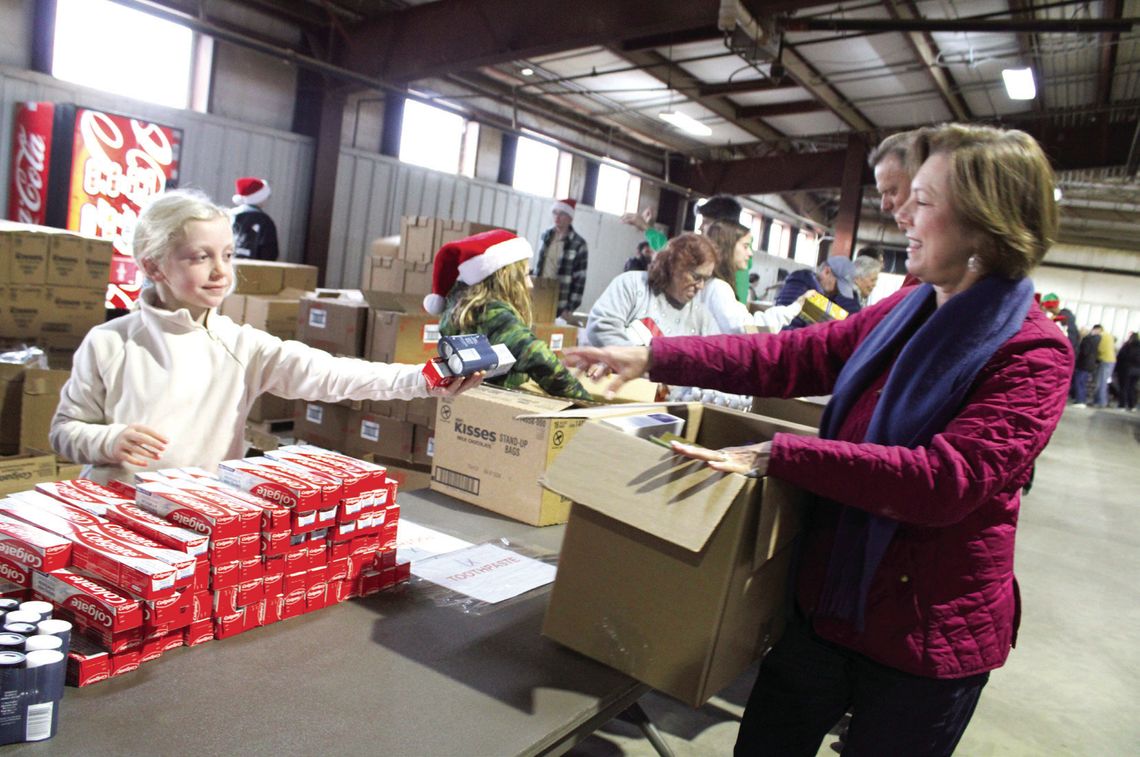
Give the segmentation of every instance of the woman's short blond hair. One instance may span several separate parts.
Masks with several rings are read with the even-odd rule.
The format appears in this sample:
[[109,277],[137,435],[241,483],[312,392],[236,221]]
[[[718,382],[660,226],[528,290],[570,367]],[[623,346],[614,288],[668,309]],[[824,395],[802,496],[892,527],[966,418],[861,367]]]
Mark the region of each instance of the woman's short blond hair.
[[185,240],[187,223],[194,221],[210,221],[219,218],[228,218],[227,211],[215,204],[205,193],[190,189],[170,190],[152,199],[146,206],[136,222],[131,244],[132,255],[140,269],[145,270],[144,261],[151,260],[156,263],[161,263],[165,256]]
[[975,251],[986,271],[1009,278],[1022,278],[1039,264],[1057,237],[1059,213],[1055,196],[1055,176],[1049,161],[1038,143],[1026,132],[973,125],[951,123],[919,130],[908,156],[908,163],[913,175],[927,158],[935,154],[945,154],[949,160],[951,201],[958,219],[990,242]]
[[458,297],[453,309],[451,320],[460,333],[474,332],[478,330],[484,307],[492,301],[501,301],[511,306],[518,314],[521,321],[529,326],[533,326],[532,301],[528,285],[528,260],[514,262],[499,269],[478,283],[468,286]]

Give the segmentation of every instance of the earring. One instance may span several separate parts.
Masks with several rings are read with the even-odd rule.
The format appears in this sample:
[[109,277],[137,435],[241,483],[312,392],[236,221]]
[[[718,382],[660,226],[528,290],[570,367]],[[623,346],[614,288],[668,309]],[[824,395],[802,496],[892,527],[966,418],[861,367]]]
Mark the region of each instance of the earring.
[[976,274],[981,273],[982,269],[982,264],[980,258],[976,255],[972,255],[968,258],[967,267],[970,272]]

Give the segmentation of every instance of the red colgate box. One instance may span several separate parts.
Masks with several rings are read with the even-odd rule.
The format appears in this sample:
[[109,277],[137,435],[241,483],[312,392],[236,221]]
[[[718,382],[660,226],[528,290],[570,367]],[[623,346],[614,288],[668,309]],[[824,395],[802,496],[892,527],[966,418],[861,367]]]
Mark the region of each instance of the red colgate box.
[[261,456],[249,459],[224,461],[219,464],[219,477],[226,483],[291,509],[293,513],[293,527],[295,532],[307,531],[318,527],[316,512],[325,507],[320,488],[305,480],[304,474],[279,462]]
[[232,486],[216,478],[204,479],[199,478],[194,481],[203,486],[219,491],[229,499],[239,501],[261,513],[261,529],[262,533],[289,529],[291,525],[291,512],[288,508],[246,491]]
[[104,680],[110,676],[110,653],[99,647],[93,642],[76,635],[72,637],[67,662],[67,671],[66,684],[73,686],[80,687],[92,684]]
[[304,613],[306,608],[306,589],[300,589],[285,594],[282,603],[282,607],[280,616],[282,620],[290,618],[296,617]]
[[136,488],[136,502],[139,507],[153,514],[198,533],[208,535],[212,541],[238,537],[241,533],[242,524],[237,513],[232,510],[215,505],[169,484],[140,482]]
[[330,559],[327,568],[326,576],[329,583],[346,580],[348,578],[349,566],[349,561],[346,556],[345,558]]
[[45,494],[33,491],[15,493],[5,500],[0,500],[0,511],[25,522],[67,538],[79,531],[106,523],[107,521],[82,509],[65,503]]
[[67,567],[71,561],[71,542],[55,533],[30,525],[23,521],[0,514],[0,557],[24,567],[43,571],[51,571]]
[[327,603],[331,605],[345,601],[353,596],[352,591],[352,582],[348,580],[334,580],[329,582],[327,598]]
[[197,558],[184,552],[168,548],[128,528],[116,523],[107,523],[99,529],[104,533],[134,546],[144,553],[169,565],[175,570],[175,578],[174,585],[176,589],[187,588],[192,584],[198,563]]
[[284,588],[284,573],[273,572],[266,574],[263,580],[264,589],[264,593],[267,598],[276,596],[285,593]]
[[225,615],[215,617],[214,622],[214,633],[215,639],[224,639],[241,633],[248,630],[246,619],[246,613],[244,609],[237,612]]
[[140,603],[143,613],[143,633],[151,633],[156,629],[163,628],[171,631],[182,628],[192,622],[194,611],[194,592],[186,590],[160,600],[145,600]]
[[119,524],[145,536],[166,547],[180,551],[192,556],[198,556],[206,553],[209,543],[208,537],[177,525],[146,511],[131,503],[108,506],[105,517],[110,521]]
[[260,605],[261,611],[261,615],[259,619],[259,625],[268,625],[282,619],[282,615],[284,603],[284,597],[279,595],[268,596]]
[[156,659],[166,652],[184,645],[182,631],[179,629],[153,639],[144,639],[140,653],[140,663],[145,663]]
[[25,565],[21,563],[10,560],[0,554],[0,585],[8,584],[23,589],[30,588],[33,570]]
[[263,532],[260,539],[261,549],[261,553],[263,557],[276,557],[284,555],[291,549],[290,538],[292,534],[291,530],[281,530],[283,531]]
[[63,615],[72,622],[74,627],[72,638],[78,634],[88,638],[96,644],[108,650],[112,655],[139,649],[142,643],[143,634],[140,628],[119,632],[114,632],[87,623],[82,617]]
[[260,579],[264,577],[264,566],[261,558],[251,558],[240,561],[239,573],[242,582],[249,581],[255,579]]
[[191,597],[191,622],[196,623],[205,620],[211,620],[213,611],[213,593],[209,591],[194,591]]
[[104,580],[113,586],[143,599],[157,599],[168,596],[175,591],[176,572],[174,568],[130,544],[95,530],[87,530],[72,537],[73,544],[72,561],[74,567]]
[[[280,465],[288,469],[291,474],[303,478],[311,484],[319,488],[321,492],[321,499],[325,506],[320,509],[326,509],[331,505],[336,505],[344,494],[344,480],[342,476],[338,476],[326,466],[321,466],[317,463],[306,465],[303,461],[299,462],[297,456],[287,453],[280,453],[273,455],[266,454],[261,460]],[[259,458],[250,458],[256,460]]]
[[93,481],[84,478],[65,481],[41,483],[36,485],[36,490],[67,503],[79,506],[97,515],[102,515],[101,509],[105,509],[109,505],[116,505],[134,501],[114,491]]
[[265,452],[266,457],[284,462],[302,469],[320,472],[337,480],[341,486],[339,497],[341,499],[358,497],[371,488],[371,476],[363,470],[336,463],[326,456],[315,455],[282,449]]
[[214,640],[213,619],[207,618],[192,623],[184,629],[182,637],[184,645],[188,647],[196,646]]
[[113,677],[132,672],[138,668],[141,663],[141,641],[138,648],[118,652],[112,651],[111,658],[111,676]]
[[306,592],[306,607],[305,612],[310,612],[322,609],[327,606],[327,583],[323,582],[319,582],[310,586]]
[[359,473],[364,480],[363,491],[370,490],[383,487],[387,476],[387,469],[382,465],[361,460],[342,453],[307,444],[282,445],[276,452],[281,453],[298,453],[332,467],[338,467]]
[[87,625],[105,628],[113,633],[141,627],[143,620],[143,612],[139,601],[129,597],[96,579],[64,569],[48,573],[36,572],[32,578],[33,593],[45,601],[49,601],[59,609],[77,618],[84,618]]
[[211,486],[206,479],[183,479],[170,482],[171,486],[181,489],[220,508],[234,511],[239,517],[239,535],[260,534],[264,507],[252,504],[261,498],[232,496],[229,492],[236,490],[223,488],[222,482],[214,480],[218,486]]
[[212,564],[210,568],[210,588],[215,591],[238,586],[241,582],[240,565],[240,561],[234,559],[234,561],[223,563]]

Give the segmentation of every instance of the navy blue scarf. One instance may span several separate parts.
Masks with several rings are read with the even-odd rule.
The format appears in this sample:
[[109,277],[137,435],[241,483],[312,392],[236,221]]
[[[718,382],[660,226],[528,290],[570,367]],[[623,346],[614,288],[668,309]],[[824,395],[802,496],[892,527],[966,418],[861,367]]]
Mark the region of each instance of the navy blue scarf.
[[[876,405],[864,442],[913,448],[925,445],[957,414],[976,376],[998,348],[1020,330],[1032,301],[1033,285],[1028,278],[1012,281],[992,276],[978,282],[935,309],[933,287],[924,283],[911,292],[870,332],[841,370],[821,421],[820,437],[834,440],[852,407],[871,383],[886,369],[894,355],[898,354]],[[818,616],[847,619],[862,631],[869,586],[899,524],[894,520],[841,504],[835,541],[817,611]]]

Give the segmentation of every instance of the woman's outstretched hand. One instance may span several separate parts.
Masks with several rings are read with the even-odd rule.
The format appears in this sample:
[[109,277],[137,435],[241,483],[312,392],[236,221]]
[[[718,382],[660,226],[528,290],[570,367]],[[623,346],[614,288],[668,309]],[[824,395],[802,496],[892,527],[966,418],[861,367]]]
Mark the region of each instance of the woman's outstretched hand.
[[141,467],[147,467],[151,461],[159,460],[169,441],[156,431],[145,426],[137,424],[130,424],[115,439],[111,455],[114,462],[125,463]]
[[711,468],[718,471],[736,473],[753,477],[760,477],[766,475],[770,455],[771,441],[750,445],[725,448],[718,450],[713,450],[681,442],[675,441],[670,445],[675,453],[683,456],[706,461]]
[[582,346],[580,347],[568,347],[563,350],[563,359],[567,366],[583,373],[594,381],[601,381],[608,376],[613,376],[606,388],[606,395],[610,396],[627,381],[644,376],[649,368],[650,351],[648,347],[640,346],[618,346],[605,348]]

